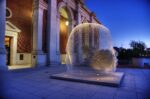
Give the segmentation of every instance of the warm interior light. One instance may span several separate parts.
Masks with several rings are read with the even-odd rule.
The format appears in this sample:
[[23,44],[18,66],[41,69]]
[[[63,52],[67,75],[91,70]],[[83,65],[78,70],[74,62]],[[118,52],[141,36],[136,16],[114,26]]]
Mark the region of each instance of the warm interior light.
[[67,27],[69,25],[69,21],[66,21],[65,25],[66,24]]

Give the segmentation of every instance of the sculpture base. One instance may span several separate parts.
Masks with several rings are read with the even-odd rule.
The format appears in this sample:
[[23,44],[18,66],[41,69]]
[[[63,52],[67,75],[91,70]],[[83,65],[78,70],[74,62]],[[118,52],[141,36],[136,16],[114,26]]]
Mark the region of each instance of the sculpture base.
[[81,82],[86,83],[97,84],[102,85],[115,87],[119,87],[123,79],[124,75],[124,73],[120,72],[103,73],[97,73],[91,72],[93,73],[89,72],[91,73],[86,72],[88,73],[77,72],[78,71],[74,72],[66,72],[58,74],[51,75],[50,78],[64,80],[70,81]]

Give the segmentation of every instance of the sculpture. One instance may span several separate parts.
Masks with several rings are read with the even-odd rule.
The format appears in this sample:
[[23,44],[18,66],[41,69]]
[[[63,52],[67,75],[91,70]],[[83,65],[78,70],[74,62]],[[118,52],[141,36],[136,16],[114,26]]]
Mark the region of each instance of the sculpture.
[[72,71],[77,67],[82,66],[91,68],[93,70],[100,72],[112,72],[116,70],[117,60],[116,55],[117,57],[117,54],[115,50],[114,51],[113,46],[109,30],[104,26],[100,24],[92,23],[84,23],[75,27],[72,31],[69,37],[66,50],[67,53],[66,58],[66,64],[68,69],[66,70],[71,71]]

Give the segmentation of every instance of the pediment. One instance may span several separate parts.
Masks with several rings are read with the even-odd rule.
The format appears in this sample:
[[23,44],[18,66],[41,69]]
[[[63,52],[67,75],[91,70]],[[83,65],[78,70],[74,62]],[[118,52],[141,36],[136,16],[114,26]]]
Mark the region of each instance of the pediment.
[[21,32],[21,30],[9,21],[6,21],[6,31],[17,32],[17,33]]

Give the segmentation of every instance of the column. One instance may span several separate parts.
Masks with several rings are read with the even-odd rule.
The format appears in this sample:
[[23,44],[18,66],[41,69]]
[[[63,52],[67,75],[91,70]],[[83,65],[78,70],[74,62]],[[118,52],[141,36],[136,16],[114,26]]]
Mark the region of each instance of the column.
[[[61,59],[60,46],[60,16],[59,12],[56,12],[56,28],[57,26],[56,33],[56,59],[55,60],[51,60],[51,64],[61,64]],[[58,10],[57,9],[57,11],[58,11]]]
[[94,43],[95,35],[94,37],[95,33],[95,28],[92,26],[93,29],[91,30],[92,36],[92,48],[94,48],[95,44]]
[[0,14],[1,12],[0,21],[0,70],[7,70],[6,61],[6,55],[5,44],[4,39],[5,41],[5,29],[6,15],[6,0],[0,0]]
[[82,42],[83,41],[82,38],[82,30],[79,30],[78,37],[79,44],[78,47],[78,55],[79,63],[82,64],[83,60],[83,55]]
[[[95,35],[94,37],[95,31],[94,27],[95,28],[96,27],[90,26],[92,27],[91,32],[92,33],[91,36],[91,45],[93,49],[94,47],[94,39]],[[93,23],[94,23],[94,12],[91,12],[90,17],[90,22]]]
[[[94,31],[96,31],[92,29],[95,27],[91,26],[92,30],[91,28],[91,34],[92,32],[91,37],[91,47],[94,48]],[[93,23],[94,23],[94,19],[93,18],[94,16],[94,12],[91,12],[90,17],[90,22]]]
[[[59,16],[57,12],[57,16],[56,14],[57,17],[56,21],[57,19],[57,28],[56,31],[57,29],[56,36],[56,54],[59,55],[60,55],[60,14]],[[60,56],[60,57],[61,57],[62,56]],[[61,61],[61,60],[60,59],[60,61]]]
[[[78,49],[78,54],[77,52],[78,56],[77,54],[78,57],[77,57],[79,61],[80,65],[82,63],[83,57],[82,59],[83,54],[82,47],[82,32],[80,29],[79,32],[81,32],[81,33],[78,34],[78,39],[80,43],[79,42]],[[77,9],[77,17],[78,15],[77,19],[77,23],[78,25],[81,24],[81,4],[78,0]]]
[[48,15],[47,30],[47,52],[48,50],[47,59],[47,63],[48,61],[49,65],[51,64],[55,65],[56,64],[60,64],[60,57],[58,49],[59,47],[58,48],[59,44],[59,39],[58,41],[59,37],[59,33],[58,28],[59,27],[57,22],[59,22],[57,18],[60,18],[58,17],[57,16],[57,0],[48,0]]
[[80,12],[81,5],[79,1],[77,3],[77,24],[80,24],[81,22],[81,10]]
[[[76,53],[75,53],[75,49],[77,48],[75,47],[75,34],[73,34],[73,35],[71,34],[72,35],[72,38],[71,39],[72,39],[72,42],[71,42],[72,46],[73,47],[71,51],[72,52],[72,63],[74,65],[76,64],[76,60],[78,60],[76,59]],[[73,29],[75,25],[75,20],[72,20],[71,24],[72,24],[71,27]],[[70,32],[71,33],[71,32]]]
[[14,35],[11,40],[11,46],[12,44],[11,48],[11,52],[10,55],[11,53],[10,58],[11,58],[10,63],[12,65],[16,65],[16,61],[17,51],[17,43],[18,33],[14,33]]
[[35,66],[41,66],[46,65],[46,54],[43,53],[42,47],[42,43],[43,39],[42,41],[43,26],[43,13],[44,9],[47,9],[47,4],[42,0],[34,0],[34,5],[33,20],[33,44],[32,59],[32,65]]
[[94,19],[93,19],[95,15],[94,12],[91,12],[90,15],[90,22],[93,23],[94,23]]

